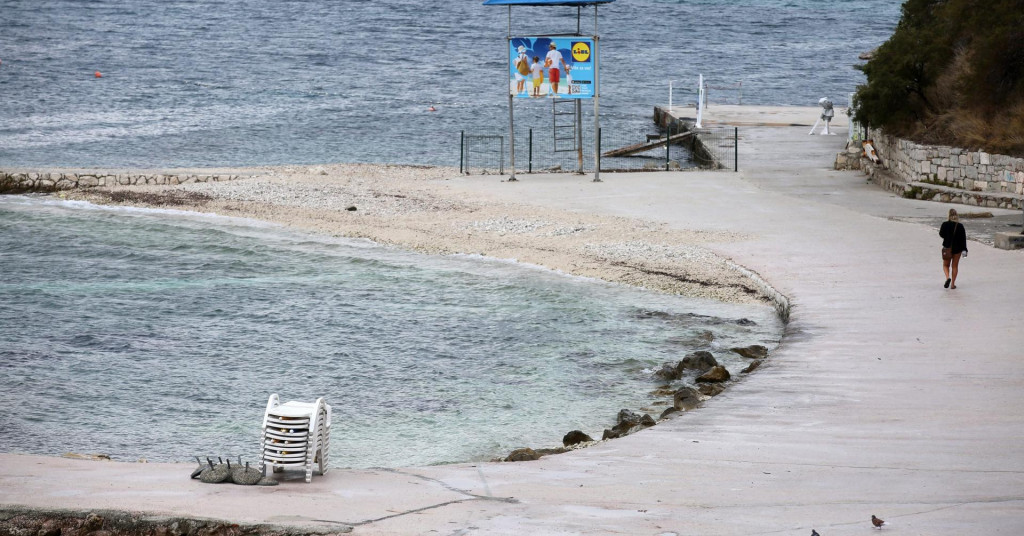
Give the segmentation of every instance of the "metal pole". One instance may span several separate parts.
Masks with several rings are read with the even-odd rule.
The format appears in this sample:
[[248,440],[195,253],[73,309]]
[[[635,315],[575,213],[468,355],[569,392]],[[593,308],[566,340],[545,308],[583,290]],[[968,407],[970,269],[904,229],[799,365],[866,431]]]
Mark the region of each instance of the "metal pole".
[[460,175],[464,173],[464,143],[465,135],[463,130],[460,134]]
[[582,107],[582,100],[576,98],[574,108],[575,121],[574,136],[576,138],[577,162],[577,174],[583,174],[583,144]]
[[533,163],[532,157],[533,135],[533,131],[532,126],[529,130],[529,138],[528,161],[528,173],[532,173],[532,161]]
[[[515,152],[514,129],[514,122],[513,105],[514,99],[511,88],[512,80],[511,70],[507,65],[508,75],[508,83],[507,87],[508,95],[509,117],[510,160],[510,174],[509,181],[517,181],[515,174]],[[508,5],[508,24],[506,48],[504,53],[508,55],[511,48],[511,37],[512,17],[511,12],[512,6]]]
[[594,104],[594,115],[595,143],[595,169],[593,182],[601,182],[600,175],[600,132],[599,109],[599,62],[600,58],[599,51],[598,20],[598,5],[594,3]]
[[666,137],[666,142],[665,165],[665,171],[669,171],[670,151],[670,141],[673,123],[670,117],[667,124]]
[[734,127],[734,172],[738,172],[738,127]]

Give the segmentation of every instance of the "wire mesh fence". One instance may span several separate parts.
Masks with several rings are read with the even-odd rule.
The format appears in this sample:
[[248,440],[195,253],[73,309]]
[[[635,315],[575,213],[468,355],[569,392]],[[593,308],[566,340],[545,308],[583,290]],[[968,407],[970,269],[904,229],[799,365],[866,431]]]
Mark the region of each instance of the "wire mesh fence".
[[503,174],[505,169],[505,137],[500,135],[478,135],[462,133],[460,150],[461,156],[460,171],[467,174]]
[[[596,166],[594,151],[601,151],[600,172],[618,172],[680,170],[734,170],[738,168],[736,158],[738,131],[733,127],[719,127],[688,129],[671,127],[662,129],[653,124],[646,126],[613,126],[600,128],[598,144],[592,128],[576,128],[573,140],[567,143],[565,129],[560,132],[549,125],[541,128],[516,128],[515,150],[515,173],[542,173],[565,172],[592,173]],[[503,173],[511,168],[507,131],[503,134],[464,133],[459,136],[462,141],[460,166],[465,174]]]

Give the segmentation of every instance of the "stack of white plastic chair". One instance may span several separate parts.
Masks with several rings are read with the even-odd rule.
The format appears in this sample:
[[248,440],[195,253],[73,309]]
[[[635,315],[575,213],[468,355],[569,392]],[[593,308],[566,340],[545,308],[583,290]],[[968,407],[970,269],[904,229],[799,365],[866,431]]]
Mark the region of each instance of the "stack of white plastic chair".
[[331,407],[320,397],[314,403],[290,401],[282,404],[277,394],[272,394],[268,401],[263,421],[260,466],[262,472],[268,465],[276,472],[288,468],[304,468],[306,483],[311,482],[314,464],[318,464],[318,472],[323,476],[328,470],[328,460],[331,417]]

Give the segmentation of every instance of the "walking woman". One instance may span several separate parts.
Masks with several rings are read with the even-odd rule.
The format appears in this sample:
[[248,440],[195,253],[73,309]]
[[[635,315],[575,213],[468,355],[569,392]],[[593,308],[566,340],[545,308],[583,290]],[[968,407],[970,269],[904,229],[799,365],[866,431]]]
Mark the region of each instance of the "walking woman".
[[966,230],[959,220],[956,210],[951,208],[949,212],[948,221],[941,223],[939,234],[943,240],[942,247],[943,271],[946,277],[944,288],[956,289],[956,281],[958,273],[958,266],[961,256],[968,256]]

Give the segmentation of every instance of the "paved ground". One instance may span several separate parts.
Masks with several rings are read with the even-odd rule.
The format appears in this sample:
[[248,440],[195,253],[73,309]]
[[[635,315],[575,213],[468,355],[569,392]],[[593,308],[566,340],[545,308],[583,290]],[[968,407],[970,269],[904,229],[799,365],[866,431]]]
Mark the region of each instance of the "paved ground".
[[[741,172],[604,174],[601,184],[574,175],[520,176],[519,183],[501,183],[492,176],[452,179],[450,188],[565,209],[646,218],[679,227],[745,231],[757,238],[712,247],[757,272],[793,301],[790,333],[765,366],[701,408],[634,435],[580,451],[521,463],[464,464],[399,470],[356,471],[336,470],[310,484],[289,481],[270,489],[203,485],[187,480],[188,469],[172,464],[117,464],[13,455],[0,455],[0,503],[48,507],[133,509],[157,513],[353,529],[353,534],[677,534],[698,535],[809,534],[813,527],[823,536],[869,534],[872,513],[888,521],[886,533],[919,535],[1024,534],[1024,287],[1021,283],[1024,253],[973,244],[956,291],[943,289],[936,222],[949,205],[901,199],[868,183],[860,173],[830,171],[832,158],[843,145],[843,137],[808,136],[806,127],[752,127],[741,130]],[[925,218],[927,224],[898,221],[893,218]]]

